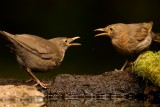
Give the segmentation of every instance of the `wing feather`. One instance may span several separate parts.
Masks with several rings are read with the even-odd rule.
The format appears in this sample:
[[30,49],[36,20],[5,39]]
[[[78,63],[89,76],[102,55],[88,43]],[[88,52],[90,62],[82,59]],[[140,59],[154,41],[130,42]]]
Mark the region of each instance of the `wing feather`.
[[51,42],[47,40],[37,36],[28,34],[18,34],[14,35],[6,32],[4,31],[0,31],[0,33],[6,36],[10,41],[14,43],[15,42],[22,46],[22,47],[26,49],[34,54],[35,54],[41,57],[41,58],[45,58],[49,59],[52,58],[52,54],[54,54],[55,50],[57,47]]

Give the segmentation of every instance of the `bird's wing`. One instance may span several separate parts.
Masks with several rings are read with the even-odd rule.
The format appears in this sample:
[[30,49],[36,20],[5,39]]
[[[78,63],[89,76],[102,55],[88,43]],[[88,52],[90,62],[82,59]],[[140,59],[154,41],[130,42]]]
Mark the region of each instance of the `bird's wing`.
[[22,44],[28,48],[33,52],[40,55],[40,57],[49,59],[53,57],[52,56],[55,51],[57,47],[52,43],[49,41],[39,37],[33,35],[23,34],[21,35],[15,35],[16,40],[17,40]]
[[131,36],[134,36],[132,37],[138,41],[142,41],[150,34],[152,27],[153,23],[151,22],[149,23],[142,23],[131,25],[132,26],[130,30],[131,34],[132,32]]
[[52,58],[52,55],[54,51],[54,45],[50,42],[44,39],[37,36],[26,34],[21,34],[13,35],[9,33],[3,31],[1,32],[0,33],[8,37],[10,38],[8,39],[12,39],[13,42],[17,42],[19,44],[24,48],[33,53],[43,58],[48,58],[46,59]]

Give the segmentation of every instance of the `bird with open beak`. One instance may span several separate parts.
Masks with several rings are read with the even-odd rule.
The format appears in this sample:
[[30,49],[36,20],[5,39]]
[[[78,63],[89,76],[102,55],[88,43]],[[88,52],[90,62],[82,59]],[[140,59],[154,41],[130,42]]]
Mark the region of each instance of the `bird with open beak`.
[[60,37],[49,39],[48,40],[34,35],[26,34],[18,34],[14,35],[4,31],[0,31],[0,37],[6,38],[5,39],[9,45],[10,49],[15,53],[18,63],[22,66],[21,67],[25,69],[31,78],[37,82],[37,84],[38,84],[44,88],[46,88],[46,84],[42,83],[32,72],[37,71],[46,72],[55,68],[61,63],[64,57],[65,53],[65,52],[69,47],[74,46],[81,45],[78,43],[72,43],[72,42],[81,37],[66,38],[68,37]]
[[144,51],[149,48],[150,45],[152,41],[153,37],[153,32],[151,31],[153,23],[154,22],[151,22],[147,23],[138,23],[126,24],[122,23],[112,24],[107,26],[103,28],[99,28],[94,31],[98,31],[103,32],[94,36],[107,36],[111,38],[112,45],[113,45],[118,52],[126,56],[127,61],[126,62],[122,67],[121,70],[122,72],[128,63],[129,56],[130,56],[136,53],[140,53]]

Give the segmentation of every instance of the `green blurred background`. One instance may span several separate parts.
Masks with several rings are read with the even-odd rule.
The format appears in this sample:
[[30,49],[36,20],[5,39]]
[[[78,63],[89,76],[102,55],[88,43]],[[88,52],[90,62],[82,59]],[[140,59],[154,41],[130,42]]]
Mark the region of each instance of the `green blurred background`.
[[[82,38],[76,41],[79,42],[83,45],[75,47],[72,47],[67,50],[64,60],[58,68],[50,72],[44,74],[38,73],[35,74],[44,79],[49,79],[59,74],[65,73],[68,74],[100,74],[106,71],[110,71],[112,70],[121,68],[121,67],[125,61],[124,57],[115,51],[115,50],[111,44],[110,39],[106,37],[99,37],[95,38],[94,36],[97,32],[92,31],[97,28],[106,26],[106,25],[120,22],[125,23],[145,22],[152,21],[154,22],[153,31],[160,32],[160,2],[157,0],[1,0],[0,5],[0,29],[7,31],[14,34],[24,34],[22,33],[32,34],[40,36],[44,38],[51,38],[61,36],[71,37],[75,36],[79,36]],[[27,74],[20,69],[14,55],[2,44],[0,47],[0,77],[15,78],[24,79],[28,78]],[[160,45],[158,44],[154,44],[150,48],[154,50],[158,50]],[[0,40],[2,42],[4,41]]]

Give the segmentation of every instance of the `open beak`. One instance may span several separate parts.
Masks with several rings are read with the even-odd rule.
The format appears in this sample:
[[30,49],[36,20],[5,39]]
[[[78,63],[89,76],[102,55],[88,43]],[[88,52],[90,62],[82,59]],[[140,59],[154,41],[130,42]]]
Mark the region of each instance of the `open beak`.
[[96,36],[103,36],[108,35],[108,32],[103,28],[97,28],[99,29],[95,29],[94,31],[98,31],[103,32],[95,35]]
[[77,46],[82,44],[79,43],[71,43],[74,41],[80,38],[81,37],[76,36],[78,37],[69,38],[68,41],[69,46]]

